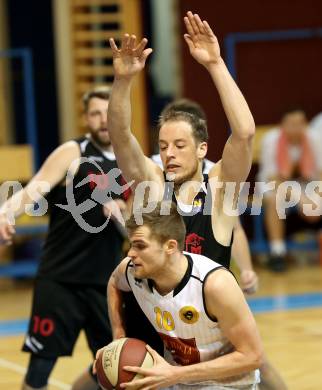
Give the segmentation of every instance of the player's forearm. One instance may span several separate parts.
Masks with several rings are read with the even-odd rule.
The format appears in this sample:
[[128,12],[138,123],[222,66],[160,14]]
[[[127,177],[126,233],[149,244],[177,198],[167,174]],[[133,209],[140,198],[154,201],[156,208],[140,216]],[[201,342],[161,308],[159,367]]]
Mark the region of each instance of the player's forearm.
[[117,148],[124,148],[130,142],[131,136],[131,132],[130,128],[131,122],[131,103],[130,99],[131,91],[132,79],[121,78],[123,79],[115,79],[113,85],[112,91],[109,102],[108,109],[108,126],[109,132],[114,149]]
[[130,96],[132,80],[122,78],[114,81],[112,92],[108,108],[108,126],[111,140],[119,167],[121,170],[127,182],[131,182],[133,179],[136,184],[146,179],[146,168],[145,157],[140,145],[134,136],[131,131],[131,105]]
[[258,354],[246,355],[237,351],[236,351],[209,361],[191,365],[177,367],[173,372],[178,384],[178,382],[182,383],[212,380],[219,380],[255,370],[261,365],[261,356]]
[[227,117],[234,136],[247,139],[253,136],[255,131],[255,125],[254,120],[247,103],[245,99],[234,80],[230,74],[222,58],[218,63],[209,65],[208,70],[219,93],[223,107]]
[[247,238],[245,234],[245,231],[240,227],[239,227],[234,230],[234,239],[232,247],[232,256],[235,261],[236,262],[238,267],[241,271],[246,270],[253,270],[253,269],[250,252]]
[[123,316],[123,297],[122,292],[116,287],[114,283],[114,278],[112,274],[107,287],[107,292],[108,312],[113,334],[113,338],[117,338],[125,336],[125,326]]
[[[32,205],[38,201],[43,195],[39,192],[37,198],[33,196],[38,194],[31,191],[27,191],[31,189],[28,186],[18,191],[12,196],[1,206],[0,210],[0,214],[6,215],[9,218],[10,222],[14,223],[14,218],[18,217],[30,209],[31,209]],[[44,214],[45,212],[48,210],[44,210]]]

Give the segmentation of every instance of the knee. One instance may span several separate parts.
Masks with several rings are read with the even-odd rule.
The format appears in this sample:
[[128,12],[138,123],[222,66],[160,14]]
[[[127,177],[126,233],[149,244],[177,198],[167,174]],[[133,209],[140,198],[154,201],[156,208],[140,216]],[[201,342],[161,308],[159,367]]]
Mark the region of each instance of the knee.
[[45,358],[34,355],[31,355],[26,375],[23,390],[36,389],[44,389],[47,385],[49,376],[56,362],[57,358]]

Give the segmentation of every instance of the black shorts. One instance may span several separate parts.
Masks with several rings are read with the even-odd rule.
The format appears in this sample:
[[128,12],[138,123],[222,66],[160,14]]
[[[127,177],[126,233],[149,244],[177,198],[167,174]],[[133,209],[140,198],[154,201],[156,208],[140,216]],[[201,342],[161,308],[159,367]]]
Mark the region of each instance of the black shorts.
[[94,356],[98,349],[112,341],[112,333],[108,318],[106,294],[106,286],[86,286],[61,283],[49,280],[38,279],[35,284],[33,296],[32,311],[28,330],[22,350],[31,352],[43,357],[53,358],[52,357],[71,355],[75,344],[81,330],[84,330],[90,348]]

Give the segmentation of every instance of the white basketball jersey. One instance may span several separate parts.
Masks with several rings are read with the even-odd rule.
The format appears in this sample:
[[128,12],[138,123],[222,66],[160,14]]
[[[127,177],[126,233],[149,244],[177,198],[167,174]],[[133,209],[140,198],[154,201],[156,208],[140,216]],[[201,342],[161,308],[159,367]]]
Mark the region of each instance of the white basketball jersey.
[[[233,351],[234,347],[224,336],[216,319],[211,319],[208,315],[205,307],[203,286],[208,275],[218,269],[224,267],[204,256],[185,252],[184,253],[188,260],[188,268],[185,275],[177,287],[167,295],[161,296],[153,286],[153,282],[145,279],[139,280],[134,277],[133,265],[130,260],[127,267],[126,274],[128,282],[141,308],[163,340],[165,348],[165,359],[172,365],[188,365],[210,360]],[[227,386],[252,384],[259,382],[258,373],[252,372],[216,381],[211,383]],[[210,384],[209,380],[205,383]]]

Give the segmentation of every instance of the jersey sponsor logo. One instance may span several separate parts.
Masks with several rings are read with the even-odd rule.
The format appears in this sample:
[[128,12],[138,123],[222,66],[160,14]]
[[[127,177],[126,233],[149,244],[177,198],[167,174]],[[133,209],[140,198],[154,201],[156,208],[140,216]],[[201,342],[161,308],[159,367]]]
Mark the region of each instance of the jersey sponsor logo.
[[201,254],[202,252],[202,241],[204,241],[204,238],[195,233],[191,233],[186,236],[185,245],[185,250],[190,253]]
[[192,306],[185,306],[181,308],[179,312],[180,319],[187,324],[193,324],[197,322],[199,318],[199,313],[196,308],[195,308]]
[[181,365],[189,365],[201,362],[200,361],[200,353],[197,347],[195,338],[186,339],[177,337],[172,337],[163,333],[159,332],[159,334],[164,343],[166,349],[172,354],[173,360],[177,363]]
[[195,199],[193,203],[193,212],[194,214],[200,212],[202,209],[203,204],[203,200],[201,199]]

